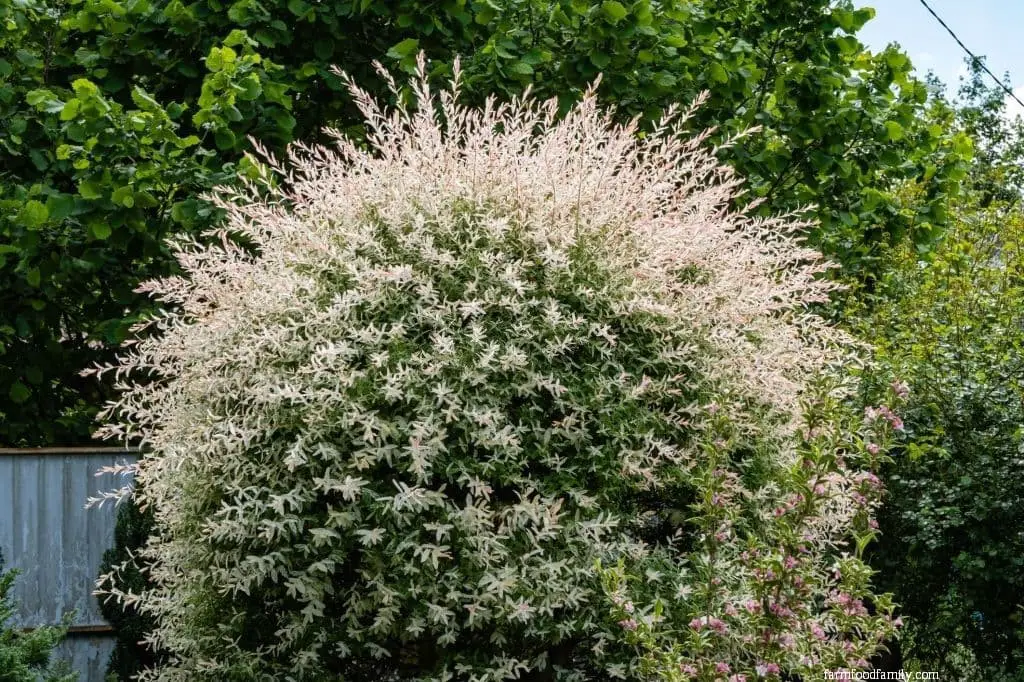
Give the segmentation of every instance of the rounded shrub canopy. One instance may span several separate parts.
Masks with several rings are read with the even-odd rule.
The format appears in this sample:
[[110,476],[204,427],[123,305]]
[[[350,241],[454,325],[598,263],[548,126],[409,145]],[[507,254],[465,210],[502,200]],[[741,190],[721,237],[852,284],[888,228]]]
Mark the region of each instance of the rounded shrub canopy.
[[[803,455],[791,428],[801,393],[813,373],[842,358],[839,335],[805,309],[828,296],[824,262],[798,242],[802,222],[790,217],[763,220],[729,208],[739,184],[698,138],[683,137],[686,117],[670,111],[660,126],[643,134],[596,108],[593,90],[561,119],[555,102],[519,101],[469,110],[458,103],[458,73],[450,90],[431,92],[422,63],[410,90],[417,107],[386,109],[349,84],[367,122],[365,147],[337,135],[336,149],[292,145],[284,162],[260,152],[255,176],[210,198],[227,216],[210,240],[175,244],[184,274],[144,286],[169,307],[112,370],[130,376],[101,433],[148,447],[134,472],[158,528],[141,555],[150,563],[151,590],[126,596],[114,571],[103,587],[157,618],[153,641],[172,657],[147,680],[603,679],[641,675],[653,658],[623,636],[636,625],[614,614],[625,602],[599,563],[639,575],[637,600],[660,605],[643,622],[667,627],[723,611],[734,632],[676,653],[696,666],[805,670],[861,657],[882,626],[854,609],[843,622],[835,586],[860,574],[835,570],[835,549],[867,508],[850,503],[857,484],[836,457]],[[809,590],[775,591],[786,612],[737,615],[736,604],[768,599],[763,566],[789,556]],[[793,492],[813,478],[822,504],[792,502]],[[795,641],[751,642],[769,615],[775,630]]]

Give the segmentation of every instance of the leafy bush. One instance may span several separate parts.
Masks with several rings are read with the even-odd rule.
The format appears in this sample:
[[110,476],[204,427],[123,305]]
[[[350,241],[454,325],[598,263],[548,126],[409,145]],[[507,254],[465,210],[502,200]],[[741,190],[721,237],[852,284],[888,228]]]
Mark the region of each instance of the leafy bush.
[[27,632],[9,625],[16,612],[10,593],[17,575],[15,571],[2,572],[4,562],[0,554],[0,682],[74,682],[78,676],[68,671],[66,664],[51,661],[52,651],[63,639],[66,633],[66,624],[61,627],[39,627]]
[[[842,335],[805,310],[835,288],[819,276],[828,266],[799,242],[803,223],[791,217],[762,219],[729,210],[740,182],[705,149],[706,136],[680,137],[686,118],[673,111],[645,137],[599,110],[592,90],[561,119],[557,100],[465,109],[452,91],[430,92],[423,61],[411,89],[419,108],[388,110],[350,83],[366,122],[368,149],[335,132],[337,151],[295,144],[285,165],[268,153],[251,162],[260,179],[211,197],[228,219],[207,243],[179,239],[174,246],[185,275],[149,282],[143,290],[174,305],[118,364],[95,369],[146,379],[126,383],[100,434],[149,446],[136,468],[140,502],[153,508],[156,530],[140,556],[150,563],[151,587],[135,595],[115,569],[103,586],[157,621],[151,639],[170,659],[144,680],[269,679],[592,679],[639,674],[644,662],[610,609],[599,561],[644,576],[644,595],[664,598],[663,620],[682,625],[754,599],[770,612],[734,622],[748,646],[766,624],[809,656],[780,661],[796,672],[859,662],[891,628],[884,598],[873,617],[864,608],[866,570],[853,553],[867,540],[872,475],[855,468],[879,447],[853,434],[847,455],[825,420],[797,447],[792,434],[801,396],[815,372],[846,359]],[[731,646],[726,653],[735,669],[755,669],[760,648]],[[888,429],[895,416],[886,407],[874,415],[871,428]],[[705,533],[714,531],[722,553],[705,558]],[[795,615],[816,617],[821,630],[807,629]],[[776,581],[772,569],[807,581]]]
[[907,655],[922,661],[926,669],[939,669],[964,680],[968,675],[959,665],[965,647],[986,679],[995,679],[999,670],[1015,672],[1018,680],[1024,670],[1024,529],[1024,457],[1024,385],[1021,381],[1024,325],[1020,303],[1024,296],[1024,220],[1019,212],[986,200],[987,208],[969,202],[961,207],[950,235],[929,261],[920,261],[917,254],[903,251],[887,283],[888,304],[880,305],[870,324],[879,342],[880,373],[870,378],[876,385],[897,376],[906,378],[912,392],[905,414],[908,442],[884,473],[891,494],[879,518],[884,533],[871,562],[881,571],[881,584],[892,591],[908,621]]
[[[0,4],[0,443],[5,445],[74,444],[88,441],[90,421],[114,387],[77,376],[82,368],[112,359],[132,324],[154,306],[133,291],[140,282],[175,271],[163,239],[170,234],[197,234],[220,217],[199,195],[249,170],[242,159],[250,135],[278,148],[295,139],[312,140],[325,124],[357,132],[361,122],[329,67],[335,63],[373,84],[370,60],[384,55],[399,68],[412,69],[418,48],[428,52],[436,78],[449,77],[454,55],[464,55],[468,93],[476,104],[488,95],[515,96],[528,84],[566,109],[601,71],[600,101],[620,105],[624,119],[638,113],[651,125],[665,108],[707,89],[711,94],[694,127],[715,126],[723,138],[757,124],[763,131],[722,154],[750,182],[750,198],[762,197],[766,214],[817,204],[815,242],[857,274],[875,266],[879,241],[909,239],[925,245],[942,230],[947,200],[962,176],[967,140],[921,118],[927,90],[913,75],[908,57],[894,47],[873,55],[854,37],[873,13],[844,0],[734,0],[439,2],[416,0],[309,2],[305,0],[21,0]],[[929,191],[905,203],[891,188],[903,178],[919,179]]]
[[[818,399],[806,407],[806,425],[799,435],[796,458],[789,465],[769,471],[760,488],[751,485],[750,468],[734,465],[744,476],[722,469],[722,440],[705,451],[705,460],[697,468],[702,493],[693,505],[689,525],[697,534],[696,551],[684,560],[691,573],[687,582],[679,581],[676,595],[652,587],[647,576],[629,572],[622,563],[602,575],[613,604],[612,611],[627,637],[643,654],[638,668],[652,678],[671,682],[761,679],[816,679],[828,671],[863,672],[889,641],[900,621],[892,619],[889,596],[875,596],[871,584],[872,570],[860,559],[878,527],[870,514],[880,501],[879,466],[885,458],[880,455],[902,423],[889,406],[869,407],[863,417],[853,413],[846,402],[818,389]],[[771,508],[771,522],[754,523],[736,508],[736,498],[751,496]],[[901,400],[904,387],[898,383],[888,397],[891,404]],[[678,615],[681,603],[693,617],[688,623]],[[727,421],[719,417],[717,428],[727,427]],[[665,617],[668,609],[677,610],[675,617]]]

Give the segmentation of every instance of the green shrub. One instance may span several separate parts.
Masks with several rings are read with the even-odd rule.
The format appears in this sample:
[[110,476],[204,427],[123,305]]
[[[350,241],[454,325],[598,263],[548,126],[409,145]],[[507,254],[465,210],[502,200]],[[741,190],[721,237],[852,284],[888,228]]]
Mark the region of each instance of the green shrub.
[[3,572],[3,560],[0,554],[0,682],[74,682],[78,676],[68,671],[66,664],[52,661],[52,651],[63,639],[67,630],[66,624],[61,627],[39,627],[27,632],[10,625],[16,611],[10,593],[16,578],[16,571]]
[[[101,612],[104,618],[115,630],[116,642],[107,670],[107,677],[126,682],[145,669],[154,667],[160,656],[143,641],[156,625],[152,618],[138,612],[134,605],[112,599],[100,600]],[[119,508],[114,532],[114,546],[104,553],[100,571],[104,575],[117,570],[122,589],[140,593],[146,589],[146,577],[142,569],[132,561],[134,552],[144,546],[153,528],[153,517],[150,510],[143,511],[130,499]]]
[[[128,383],[100,435],[146,443],[135,473],[140,503],[152,506],[156,528],[143,552],[153,584],[138,596],[115,570],[104,587],[156,620],[153,639],[170,657],[144,680],[592,679],[639,675],[645,662],[611,610],[600,562],[644,576],[642,594],[669,604],[660,620],[682,627],[719,609],[734,623],[734,639],[695,656],[727,656],[733,669],[755,671],[765,650],[753,642],[767,624],[807,655],[782,657],[774,675],[859,664],[891,629],[883,597],[877,616],[864,611],[867,572],[855,555],[867,539],[872,475],[858,470],[878,449],[854,433],[849,453],[826,422],[800,446],[792,434],[801,396],[814,373],[845,359],[842,335],[805,310],[835,288],[817,276],[828,267],[799,241],[800,222],[731,212],[739,182],[705,149],[706,137],[680,137],[686,119],[674,112],[646,137],[599,110],[592,91],[562,119],[556,101],[464,109],[454,91],[430,92],[422,63],[411,87],[419,108],[387,111],[354,85],[351,90],[367,122],[369,150],[337,134],[338,150],[294,145],[285,166],[268,153],[252,163],[262,180],[211,197],[228,218],[208,243],[179,240],[175,247],[186,276],[149,282],[143,290],[176,306],[115,366],[96,368],[147,379]],[[757,598],[768,612],[756,618],[728,615]],[[872,433],[896,418],[886,408],[872,417]],[[801,580],[768,578],[774,561]],[[709,529],[719,553],[705,558]]]
[[1024,674],[1024,512],[1024,429],[1024,385],[1020,379],[1024,350],[1024,221],[1019,211],[992,202],[986,209],[973,202],[961,205],[948,238],[927,262],[911,251],[899,251],[885,294],[889,297],[868,322],[879,343],[879,370],[869,378],[869,390],[898,376],[910,385],[905,417],[908,441],[884,472],[890,496],[878,518],[884,535],[871,560],[881,573],[879,584],[892,591],[911,632],[905,652],[929,668],[960,678],[967,676],[961,664],[966,650],[983,679],[996,679],[1001,673]]

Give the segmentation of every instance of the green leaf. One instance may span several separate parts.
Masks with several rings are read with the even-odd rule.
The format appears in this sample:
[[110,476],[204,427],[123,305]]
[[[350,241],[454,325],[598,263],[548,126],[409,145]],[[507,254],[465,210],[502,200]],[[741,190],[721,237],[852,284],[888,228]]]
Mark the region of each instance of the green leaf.
[[69,194],[52,195],[47,199],[46,208],[49,214],[50,219],[59,221],[71,215],[74,210],[75,206],[74,196]]
[[240,45],[244,46],[252,43],[248,36],[247,32],[241,29],[233,29],[222,42],[223,45],[229,47],[235,47]]
[[509,71],[517,75],[527,76],[534,73],[534,68],[524,61],[517,61],[509,66]]
[[129,186],[122,186],[115,190],[111,195],[111,199],[115,204],[119,204],[129,208],[133,207],[135,203],[132,188]]
[[887,136],[890,141],[898,141],[904,138],[904,129],[897,121],[885,121],[885,127],[887,132]]
[[70,121],[76,117],[80,108],[80,101],[76,98],[72,98],[65,103],[60,113],[60,119],[63,121]]
[[710,65],[708,75],[710,81],[714,83],[726,83],[729,79],[728,73],[722,65],[716,62],[715,62]]
[[34,89],[25,93],[25,101],[31,106],[36,107],[45,101],[55,98],[50,90],[42,89]]
[[35,287],[39,287],[41,280],[41,274],[38,268],[33,268],[28,270],[25,277],[26,281],[30,286]]
[[18,49],[15,53],[15,58],[26,67],[35,68],[42,66],[42,61],[33,52],[26,49]]
[[674,75],[666,71],[661,71],[654,78],[654,82],[657,87],[664,90],[668,90],[676,86],[677,80]]
[[43,150],[39,149],[33,149],[29,152],[29,156],[37,170],[44,171],[49,167],[49,160]]
[[308,12],[310,5],[302,0],[290,0],[287,4],[288,10],[293,14],[297,16],[303,16]]
[[45,205],[37,200],[29,200],[22,208],[16,216],[16,222],[26,228],[32,230],[37,229],[46,223],[49,214]]
[[972,155],[974,147],[972,139],[967,135],[963,133],[958,133],[953,139],[953,149],[957,154],[968,157]]
[[109,224],[103,221],[94,221],[89,223],[88,230],[92,237],[97,240],[105,240],[111,236],[112,230]]
[[99,199],[103,197],[104,193],[102,185],[98,181],[92,180],[84,180],[78,183],[79,194],[86,199]]
[[215,143],[218,149],[225,150],[229,150],[234,148],[236,141],[235,135],[231,130],[225,129],[221,129],[216,132],[214,138]]
[[72,87],[77,97],[83,99],[87,99],[98,96],[100,92],[98,86],[87,79],[81,78],[76,80],[72,83]]
[[392,46],[387,52],[387,56],[396,59],[403,59],[419,51],[419,39],[408,38]]
[[227,66],[235,62],[237,58],[237,54],[231,47],[212,47],[206,59],[206,65],[209,71],[214,72],[221,71]]
[[860,51],[862,46],[857,38],[853,36],[840,36],[836,38],[836,43],[840,49],[840,53],[847,56],[856,54]]
[[149,112],[159,112],[163,110],[158,102],[142,88],[136,86],[132,89],[131,96],[132,100],[142,111]]
[[614,24],[616,24],[627,16],[628,12],[624,5],[616,0],[607,0],[601,4],[601,8],[606,17]]
[[889,67],[896,71],[901,71],[909,65],[908,57],[903,53],[894,50],[890,50],[885,55],[885,60]]
[[604,69],[610,64],[611,58],[608,54],[600,51],[592,51],[589,56],[589,58],[592,64],[599,69]]
[[32,392],[30,388],[20,381],[16,381],[12,385],[9,391],[8,395],[11,401],[16,404],[20,404],[25,402],[31,396]]

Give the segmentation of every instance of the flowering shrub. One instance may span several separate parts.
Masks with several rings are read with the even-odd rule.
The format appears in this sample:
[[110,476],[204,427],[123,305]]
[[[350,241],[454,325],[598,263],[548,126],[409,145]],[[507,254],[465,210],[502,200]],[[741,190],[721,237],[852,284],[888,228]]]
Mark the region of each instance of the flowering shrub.
[[[649,656],[628,640],[630,616],[609,616],[603,562],[644,576],[645,594],[677,593],[682,601],[661,607],[677,621],[695,618],[694,643],[733,626],[733,648],[686,649],[701,667],[707,655],[741,657],[740,645],[770,625],[805,651],[819,624],[827,638],[847,637],[829,661],[863,658],[886,626],[862,611],[866,574],[855,558],[831,558],[852,525],[866,519],[873,479],[858,480],[841,463],[841,444],[821,438],[793,448],[793,424],[809,376],[844,357],[841,335],[805,309],[831,292],[819,255],[799,245],[802,222],[791,216],[765,220],[729,210],[740,184],[705,147],[705,137],[684,138],[685,114],[674,111],[645,136],[597,109],[592,91],[562,119],[554,102],[519,101],[472,110],[458,104],[458,74],[450,91],[431,92],[422,62],[410,90],[418,107],[384,110],[356,85],[348,85],[366,119],[368,150],[336,134],[337,150],[295,144],[286,163],[262,153],[258,180],[212,197],[228,218],[208,243],[177,242],[183,275],[149,283],[144,290],[173,306],[116,366],[96,368],[129,377],[100,434],[148,446],[135,470],[140,504],[153,509],[156,530],[143,551],[153,588],[131,594],[113,569],[100,586],[157,620],[151,642],[170,658],[144,680],[288,679],[600,679],[641,674]],[[694,593],[711,603],[783,610],[739,619],[694,605]],[[790,666],[792,656],[764,663]]]
[[[681,563],[676,556],[668,559],[670,580],[630,575],[623,562],[603,573],[605,589],[612,601],[612,613],[629,641],[644,653],[638,669],[663,680],[777,680],[799,674],[801,679],[822,679],[826,671],[867,669],[871,657],[902,622],[893,618],[890,598],[872,595],[869,582],[872,572],[861,557],[879,527],[871,515],[880,500],[881,483],[875,472],[884,458],[883,449],[903,424],[889,406],[868,407],[862,419],[851,419],[847,411],[827,397],[807,408],[807,428],[798,435],[798,458],[758,489],[744,484],[740,476],[721,467],[726,441],[719,440],[699,465],[705,494],[694,503],[691,523],[699,535],[695,550]],[[739,514],[738,498],[757,499],[761,524]],[[905,387],[895,384],[892,398],[905,398]],[[717,418],[714,428],[728,432],[728,421]]]

